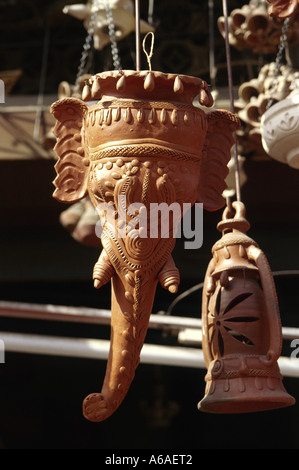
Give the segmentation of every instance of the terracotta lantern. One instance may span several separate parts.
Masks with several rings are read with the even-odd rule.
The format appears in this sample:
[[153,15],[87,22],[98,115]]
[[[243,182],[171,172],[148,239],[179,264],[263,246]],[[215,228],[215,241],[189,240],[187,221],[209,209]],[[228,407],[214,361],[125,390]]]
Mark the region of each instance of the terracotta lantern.
[[[54,197],[59,201],[66,203],[76,202],[88,195],[98,212],[101,223],[99,229],[103,250],[95,266],[93,276],[96,289],[111,280],[112,288],[111,313],[111,344],[106,373],[101,393],[90,394],[83,402],[83,413],[88,420],[96,422],[108,418],[119,406],[125,397],[135,374],[146,333],[158,282],[172,293],[176,292],[179,284],[179,274],[171,255],[175,242],[177,219],[169,224],[168,234],[162,233],[162,218],[158,216],[153,227],[147,223],[151,217],[151,205],[177,206],[180,210],[180,220],[184,213],[184,205],[199,202],[208,210],[217,210],[225,205],[222,196],[233,139],[233,134],[240,124],[238,118],[226,111],[204,112],[200,106],[212,107],[213,99],[206,83],[199,78],[151,71],[108,71],[93,76],[88,82],[84,90],[84,98],[89,104],[80,99],[70,98],[63,99],[53,104],[51,110],[57,121],[55,131],[58,141],[55,149],[59,158],[57,162]],[[151,229],[159,231],[153,236]],[[197,105],[193,104],[196,97]]]
[[207,270],[204,286],[202,312],[203,320],[203,349],[207,370],[205,395],[198,406],[201,411],[213,413],[244,413],[275,409],[292,405],[296,402],[285,390],[277,361],[281,353],[282,339],[280,316],[274,282],[266,257],[255,241],[249,238],[246,234],[250,227],[245,217],[245,206],[240,202],[233,202],[235,213],[233,218],[227,207],[217,228],[222,232],[222,237],[212,248],[213,257]]

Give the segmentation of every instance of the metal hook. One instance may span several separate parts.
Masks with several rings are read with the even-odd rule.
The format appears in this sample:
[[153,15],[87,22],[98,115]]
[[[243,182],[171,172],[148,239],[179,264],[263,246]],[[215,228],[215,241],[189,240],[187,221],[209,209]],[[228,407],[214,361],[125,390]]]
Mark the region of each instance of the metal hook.
[[[142,47],[143,45],[143,50],[147,58],[147,61],[149,66],[149,70],[152,71],[151,58],[153,57],[154,41],[154,33],[152,32],[148,32],[143,40]],[[149,35],[153,36],[152,37],[151,42],[151,46],[149,54],[148,53],[146,50],[146,41]]]

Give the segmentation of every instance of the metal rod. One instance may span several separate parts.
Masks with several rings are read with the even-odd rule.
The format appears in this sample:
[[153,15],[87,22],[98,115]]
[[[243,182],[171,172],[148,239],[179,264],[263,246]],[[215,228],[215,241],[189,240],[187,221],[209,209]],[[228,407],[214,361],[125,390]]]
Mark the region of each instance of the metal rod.
[[[111,319],[111,310],[89,308],[85,307],[75,307],[47,304],[35,304],[5,301],[0,301],[0,317],[13,318],[20,318],[36,320],[44,320],[95,324],[110,325]],[[181,330],[188,328],[201,329],[201,319],[166,315],[162,313],[152,314],[149,321],[149,328],[156,329]]]
[[210,44],[209,51],[209,60],[210,72],[211,84],[214,89],[216,82],[216,77],[215,56],[215,46],[214,15],[214,0],[209,0],[208,4],[209,10],[209,29],[210,35],[209,40]]
[[[89,359],[100,359],[107,360],[110,346],[110,342],[106,340],[61,337],[0,332],[0,337],[4,344],[5,352],[36,354],[62,357],[77,357]],[[202,350],[194,348],[155,345],[149,344],[144,344],[141,353],[140,362],[144,364],[152,364],[168,366],[197,368],[198,369],[206,369]],[[281,372],[284,376],[299,378],[299,359],[293,358],[281,357],[278,362]]]
[[48,22],[45,22],[45,30],[43,50],[42,63],[39,90],[37,105],[38,109],[37,111],[33,136],[35,141],[39,142],[40,136],[40,130],[43,118],[43,110],[45,90],[47,77],[48,62],[50,41],[50,28]]
[[30,113],[34,113],[38,111],[39,110],[47,112],[49,112],[49,105],[44,105],[40,106],[36,105],[26,105],[22,106],[11,106],[1,107],[0,110],[0,115],[5,114]]
[[[0,317],[39,320],[56,321],[93,324],[110,325],[111,317],[110,310],[89,308],[85,307],[75,307],[47,304],[36,304],[6,301],[0,301]],[[188,329],[200,330],[202,323],[200,318],[184,317],[168,315],[163,312],[150,315],[149,328],[176,331],[181,331]],[[299,328],[289,327],[282,327],[283,340],[299,339]],[[201,336],[199,333],[198,341],[200,344]]]
[[[77,357],[91,359],[98,359],[107,360],[109,355],[110,341],[104,340],[77,338],[60,337],[41,335],[36,335],[5,332],[0,332],[0,337],[4,344],[5,352],[9,352],[70,357]],[[151,364],[156,364],[180,367],[186,367],[205,368],[203,353],[201,350],[193,348],[163,346],[148,344],[144,344],[141,354],[140,359],[142,363]]]
[[140,71],[141,69],[141,61],[140,42],[140,0],[135,0],[135,20],[136,24],[135,28],[136,42],[136,71]]
[[[225,22],[225,43],[226,47],[227,69],[228,75],[229,91],[231,107],[231,112],[235,113],[234,99],[233,84],[232,70],[230,49],[229,40],[228,14],[227,4],[227,0],[222,0],[223,6],[223,11]],[[240,174],[238,154],[237,140],[236,133],[234,133],[235,143],[234,149],[235,171],[236,196],[237,201],[241,201],[241,193]]]

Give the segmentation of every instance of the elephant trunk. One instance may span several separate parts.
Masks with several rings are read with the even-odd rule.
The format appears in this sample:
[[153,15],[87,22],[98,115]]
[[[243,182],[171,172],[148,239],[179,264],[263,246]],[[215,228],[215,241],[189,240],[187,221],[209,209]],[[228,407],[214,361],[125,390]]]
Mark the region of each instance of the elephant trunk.
[[[157,284],[159,279],[163,287],[173,292],[177,289],[179,282],[179,273],[170,256],[158,276],[153,279],[149,279],[139,269],[123,280],[115,274],[112,278],[111,321],[111,340],[106,372],[101,392],[91,394],[83,401],[83,413],[86,419],[93,422],[100,422],[111,416],[121,404],[125,397],[135,376],[135,371],[139,364],[141,351],[146,335],[155,295]],[[100,260],[107,257],[101,255]]]

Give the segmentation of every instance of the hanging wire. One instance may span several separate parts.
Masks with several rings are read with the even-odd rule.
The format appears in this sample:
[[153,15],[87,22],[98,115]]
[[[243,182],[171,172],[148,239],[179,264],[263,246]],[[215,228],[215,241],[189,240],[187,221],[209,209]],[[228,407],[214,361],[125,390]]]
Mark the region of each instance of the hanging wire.
[[209,12],[209,60],[210,76],[212,88],[215,89],[216,81],[217,69],[215,65],[215,47],[214,14],[214,0],[209,0],[208,4]]
[[[229,40],[228,31],[228,20],[227,1],[223,0],[223,10],[225,21],[226,41],[225,39],[226,48],[227,64],[229,88],[230,101],[232,113],[235,113],[233,85]],[[238,157],[237,138],[235,132],[234,135],[235,142],[234,151],[235,169],[236,191],[236,197],[238,201],[241,201],[240,178],[239,162]],[[167,310],[166,314],[171,314],[173,309],[180,301],[194,292],[202,289],[205,283],[200,283],[187,290],[180,295],[172,302]],[[210,32],[210,68],[211,80],[214,80],[216,72],[214,58],[214,38],[214,34]],[[210,28],[214,29],[214,0],[209,0],[209,16]],[[229,212],[232,212],[231,200],[227,197],[227,204]]]
[[[225,37],[226,53],[227,63],[228,79],[230,100],[231,108],[231,112],[235,114],[233,83],[232,73],[231,58],[229,40],[228,12],[227,5],[227,0],[222,0],[223,6],[223,11],[225,22]],[[234,135],[235,143],[234,150],[235,172],[236,196],[237,201],[241,202],[241,193],[240,174],[239,163],[237,141],[237,137],[235,132]]]
[[[227,1],[223,0],[223,10],[225,21],[226,41],[226,49],[227,63],[229,87],[231,110],[233,113],[235,112],[233,87],[232,70],[228,31],[228,20]],[[163,313],[166,315],[171,315],[176,305],[184,299],[195,292],[202,290],[204,286],[204,281],[192,287],[176,297],[172,303],[169,306],[166,312]],[[236,174],[235,172],[236,180],[236,190],[237,200],[241,202],[240,179],[239,162],[238,157],[237,140],[235,135],[235,164]],[[273,277],[290,276],[299,274],[299,270],[285,270],[283,271],[278,271],[272,272]],[[232,209],[230,198],[228,198],[227,203],[230,213]],[[214,4],[213,0],[209,0],[209,7],[214,9]],[[286,41],[286,30],[283,31],[282,40]],[[280,53],[279,57],[282,57],[283,50],[280,47]],[[210,25],[213,17],[210,10]],[[210,77],[213,78],[213,72]],[[211,67],[211,71],[215,71]],[[212,46],[213,48],[213,42],[211,42]],[[213,68],[213,61],[211,66]],[[290,22],[286,22],[287,25]]]
[[181,294],[177,296],[169,306],[165,314],[170,315],[171,315],[174,308],[179,302],[185,298],[193,293],[198,291],[202,289],[204,285],[204,283],[202,282],[190,288]]
[[135,20],[136,24],[135,28],[136,40],[136,71],[140,71],[141,69],[141,62],[140,43],[140,0],[135,0]]
[[45,21],[45,30],[43,48],[43,52],[41,72],[39,88],[39,93],[37,103],[38,108],[35,121],[34,132],[34,139],[37,143],[40,138],[40,132],[41,124],[43,120],[43,111],[44,97],[46,84],[48,63],[49,52],[50,42],[50,27],[47,21]]

